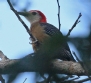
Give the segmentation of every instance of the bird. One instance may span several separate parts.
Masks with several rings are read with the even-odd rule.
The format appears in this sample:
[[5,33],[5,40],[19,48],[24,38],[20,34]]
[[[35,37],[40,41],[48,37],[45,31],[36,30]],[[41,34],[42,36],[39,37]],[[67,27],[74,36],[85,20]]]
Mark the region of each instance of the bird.
[[55,43],[53,43],[54,44],[56,44],[53,46],[59,45],[57,46],[61,45],[61,48],[56,51],[55,53],[57,53],[59,57],[58,58],[62,60],[71,61],[75,61],[74,57],[72,55],[69,47],[66,41],[65,40],[63,35],[61,31],[53,25],[47,22],[47,18],[46,17],[41,11],[37,10],[29,10],[31,11],[17,12],[18,14],[23,16],[29,21],[31,26],[30,27],[30,32],[33,36],[35,39],[35,40],[34,42],[31,38],[32,42],[32,46],[35,52],[40,49],[40,47],[44,44],[46,44],[44,43],[48,41],[45,41],[51,39],[51,42],[49,43],[45,43],[49,45],[51,44],[51,46],[53,41],[55,40]]

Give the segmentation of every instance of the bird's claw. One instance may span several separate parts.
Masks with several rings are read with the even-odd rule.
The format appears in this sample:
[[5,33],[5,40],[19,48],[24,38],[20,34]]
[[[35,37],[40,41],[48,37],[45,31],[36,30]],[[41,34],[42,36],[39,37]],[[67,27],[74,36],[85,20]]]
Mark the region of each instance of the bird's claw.
[[37,40],[33,41],[28,43],[33,44],[34,44],[39,41]]
[[30,44],[34,44],[38,42],[38,41],[35,37],[35,41],[34,39],[30,37],[29,39],[33,41],[28,43]]

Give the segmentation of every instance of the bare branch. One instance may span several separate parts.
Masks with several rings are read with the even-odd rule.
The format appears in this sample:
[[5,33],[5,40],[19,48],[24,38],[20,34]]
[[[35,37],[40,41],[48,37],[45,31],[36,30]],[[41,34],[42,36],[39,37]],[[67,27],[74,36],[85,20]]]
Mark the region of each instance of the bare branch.
[[[42,58],[40,56],[38,59],[38,56],[36,59],[36,56],[30,56],[35,54],[34,53],[32,54],[30,54],[25,57],[21,59],[8,59],[4,61],[0,61],[0,74],[8,74],[24,72],[41,72],[42,70],[42,73],[50,73],[48,72],[52,73],[59,74],[76,75],[80,76],[84,75],[88,75],[85,73],[85,71],[81,65],[82,64],[79,64],[83,62],[78,63],[80,62],[65,61],[62,61],[57,59],[51,60],[51,61],[47,63],[47,61],[43,62],[44,61],[41,62],[42,59],[43,60],[43,57]],[[90,67],[91,61],[87,62],[90,64],[88,64]],[[88,74],[91,75],[91,72]],[[90,80],[88,79],[90,78],[86,79],[86,80]],[[41,60],[40,60],[39,58],[41,58]],[[83,81],[85,81],[84,79]],[[25,80],[24,81],[25,83]]]
[[4,61],[8,59],[7,56],[4,55],[2,51],[0,51],[0,57],[2,61]]
[[23,83],[25,83],[25,82],[27,79],[26,77]]
[[[84,69],[83,69],[79,63],[70,61],[62,61],[54,60],[50,62],[52,63],[50,63],[46,66],[44,65],[46,69],[43,68],[40,64],[41,64],[39,60],[39,62],[37,66],[35,63],[33,62],[35,61],[31,56],[31,59],[29,55],[28,57],[30,58],[29,62],[25,62],[20,59],[15,59],[9,60],[3,61],[5,62],[0,61],[0,71],[1,69],[0,73],[2,74],[6,74],[10,73],[14,72],[12,73],[17,72],[29,72],[27,71],[34,72],[41,72],[41,68],[43,72],[46,73],[48,72],[46,71],[51,71],[49,72],[53,71],[54,74],[54,72],[60,74],[75,75],[85,75]],[[52,66],[49,67],[51,68],[46,68],[51,64]],[[38,66],[38,65],[40,65],[40,69]]]
[[85,78],[83,79],[75,82],[78,83],[82,83],[86,81],[90,80],[90,78]]
[[[4,61],[8,59],[7,56],[4,55],[2,51],[0,51],[0,55],[1,61]],[[3,83],[5,83],[5,81],[0,73],[0,81]]]
[[57,13],[58,17],[59,29],[59,31],[61,27],[60,18],[60,9],[59,0],[57,0],[58,8],[58,15]]
[[[19,73],[17,72],[29,72],[27,71],[34,72],[41,72],[41,71],[45,73],[51,72],[60,74],[75,75],[80,75],[78,76],[82,75],[86,75],[84,70],[80,64],[81,63],[69,61],[62,61],[55,59],[57,60],[51,60],[50,62],[44,61],[46,62],[41,62],[42,58],[41,60],[36,58],[36,55],[35,57],[31,56],[32,55],[34,54],[29,54],[29,55],[25,57],[22,59],[11,59],[13,60],[8,59],[4,61],[0,61],[0,73],[3,74],[9,74],[13,72],[14,73],[15,72]],[[89,64],[91,63],[90,61]],[[39,58],[41,58],[40,56]]]
[[[79,76],[83,74],[84,72],[84,70],[80,64],[76,62],[68,61],[61,61],[56,60],[52,61],[54,69],[56,71],[53,72],[57,71],[56,72],[62,73],[63,75],[63,73],[69,75],[78,75]],[[79,72],[79,73],[78,74],[78,72]]]
[[18,19],[22,24],[25,28],[28,33],[33,40],[35,40],[35,39],[30,32],[28,27],[21,18],[18,14],[17,12],[13,7],[10,1],[11,0],[7,0],[8,3],[12,11],[14,12]]
[[3,78],[1,74],[0,77],[0,81],[3,83],[5,83],[5,80]]
[[85,71],[86,74],[90,80],[91,82],[91,78],[88,72],[88,70],[84,62],[82,64],[81,62],[77,56],[75,52],[73,52],[73,53],[77,59],[78,61],[81,65]]
[[75,26],[76,28],[76,26],[80,21],[79,20],[82,15],[80,12],[79,15],[77,19],[71,28],[70,30],[69,28],[69,31],[67,35],[65,36],[68,37],[69,36],[71,32],[74,28]]

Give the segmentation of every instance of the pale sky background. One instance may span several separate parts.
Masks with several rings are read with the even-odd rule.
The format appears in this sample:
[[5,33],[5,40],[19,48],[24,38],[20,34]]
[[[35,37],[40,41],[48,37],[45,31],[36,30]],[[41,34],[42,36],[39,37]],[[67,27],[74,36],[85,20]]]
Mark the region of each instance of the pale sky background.
[[[22,24],[19,21],[15,15],[10,9],[9,6],[6,1],[4,2],[0,2],[0,8],[3,8],[0,11],[0,43],[0,50],[3,51],[4,54],[7,55],[8,58],[12,59],[16,59],[24,56],[28,54],[33,52],[31,45],[29,43],[29,36]],[[75,36],[81,36],[85,37],[89,35],[89,29],[87,29],[90,23],[89,21],[91,21],[91,14],[90,10],[91,6],[91,1],[89,0],[59,0],[60,2],[60,20],[62,25],[61,28],[61,32],[66,35],[68,31],[71,27],[77,18],[80,12],[82,13],[81,21],[71,33],[70,37]],[[48,23],[50,23],[58,27],[58,16],[57,18],[58,8],[57,1],[55,0],[31,0],[32,4],[28,9],[28,11],[33,9],[37,10],[36,9],[41,11],[46,15]],[[36,83],[32,81],[36,78],[34,74],[35,73],[25,73],[20,76],[22,77],[18,79],[13,83],[23,83],[24,79],[27,78],[27,81],[24,83]],[[22,18],[26,24],[30,27],[30,25],[27,20],[23,17]],[[24,6],[24,0],[20,0],[20,6]],[[70,45],[72,50],[74,50],[72,45]],[[17,11],[21,11],[17,8],[16,9]],[[86,83],[91,83],[89,82],[83,82]],[[30,81],[32,82],[29,82]]]

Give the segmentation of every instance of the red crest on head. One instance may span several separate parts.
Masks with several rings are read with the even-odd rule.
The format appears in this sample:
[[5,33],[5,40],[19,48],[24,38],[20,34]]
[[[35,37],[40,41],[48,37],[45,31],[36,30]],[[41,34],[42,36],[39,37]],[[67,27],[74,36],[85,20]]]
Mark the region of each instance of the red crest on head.
[[37,10],[31,10],[28,12],[32,12],[35,11],[39,13],[42,18],[41,18],[40,22],[47,22],[46,17],[41,11]]

